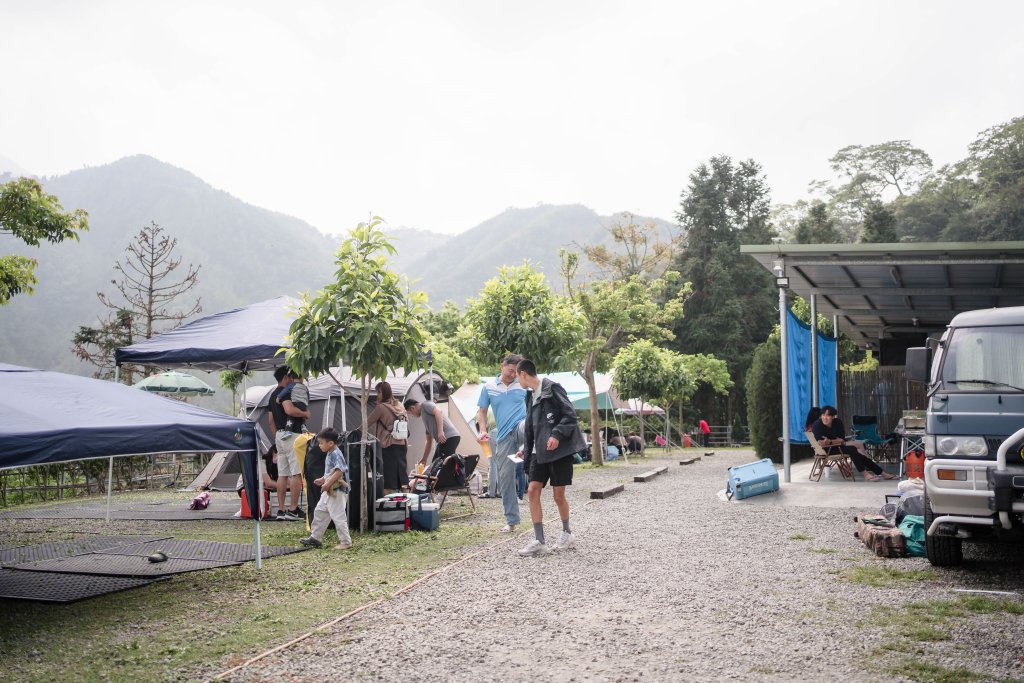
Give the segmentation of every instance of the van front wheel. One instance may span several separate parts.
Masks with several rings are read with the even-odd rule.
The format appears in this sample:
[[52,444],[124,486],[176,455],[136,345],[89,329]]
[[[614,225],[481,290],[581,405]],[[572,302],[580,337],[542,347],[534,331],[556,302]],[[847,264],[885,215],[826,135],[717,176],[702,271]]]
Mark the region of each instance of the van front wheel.
[[[961,564],[963,558],[962,551],[962,542],[960,538],[926,534],[925,542],[927,557],[931,565],[940,567],[957,566]],[[936,516],[931,507],[927,489],[924,494],[924,521],[925,531],[929,529]]]

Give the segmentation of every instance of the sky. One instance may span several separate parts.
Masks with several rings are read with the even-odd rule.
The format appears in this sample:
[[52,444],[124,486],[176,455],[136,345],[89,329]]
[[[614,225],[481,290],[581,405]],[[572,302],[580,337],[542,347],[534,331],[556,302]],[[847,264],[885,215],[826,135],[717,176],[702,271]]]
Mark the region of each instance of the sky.
[[0,0],[0,61],[4,67],[0,155],[37,175],[52,176],[142,153],[175,165],[251,204],[299,217],[327,233],[341,233],[375,213],[395,225],[458,234],[511,207],[581,203],[605,215],[621,211],[673,220],[691,171],[718,153],[760,162],[776,203],[807,198],[809,181],[831,177],[827,159],[843,146],[906,139],[930,154],[937,166],[963,158],[980,131],[1024,114],[1024,4],[1015,0],[976,2],[925,1],[609,2],[598,0],[444,1],[302,2]]

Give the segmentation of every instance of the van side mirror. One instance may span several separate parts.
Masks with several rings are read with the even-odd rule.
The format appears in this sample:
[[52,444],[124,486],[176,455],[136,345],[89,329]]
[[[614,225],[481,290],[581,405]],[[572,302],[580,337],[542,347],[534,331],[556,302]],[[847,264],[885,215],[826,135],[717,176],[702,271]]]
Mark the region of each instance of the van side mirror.
[[932,359],[932,350],[927,347],[917,347],[907,349],[906,355],[905,376],[908,381],[927,383],[930,379],[930,371]]

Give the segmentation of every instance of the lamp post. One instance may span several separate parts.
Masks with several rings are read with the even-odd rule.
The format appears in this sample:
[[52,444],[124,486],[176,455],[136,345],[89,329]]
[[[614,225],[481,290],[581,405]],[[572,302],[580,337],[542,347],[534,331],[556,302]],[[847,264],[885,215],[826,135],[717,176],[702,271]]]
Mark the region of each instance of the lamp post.
[[790,483],[791,479],[790,467],[791,463],[789,424],[788,385],[788,350],[786,290],[789,286],[789,280],[785,272],[785,263],[783,259],[775,259],[773,263],[773,271],[779,294],[780,331],[780,350],[782,409],[783,473],[785,483]]

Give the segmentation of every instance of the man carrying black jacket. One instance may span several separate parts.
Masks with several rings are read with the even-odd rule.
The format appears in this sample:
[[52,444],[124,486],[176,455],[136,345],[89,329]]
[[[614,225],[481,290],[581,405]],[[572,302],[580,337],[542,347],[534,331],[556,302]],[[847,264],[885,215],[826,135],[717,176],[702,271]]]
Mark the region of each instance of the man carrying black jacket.
[[561,385],[546,378],[542,380],[538,378],[535,364],[531,360],[525,359],[517,364],[517,375],[520,385],[527,389],[524,454],[528,462],[529,487],[528,496],[535,537],[519,554],[525,557],[549,554],[550,550],[545,542],[543,524],[543,513],[540,498],[543,487],[550,481],[554,498],[562,523],[562,530],[555,546],[558,551],[570,547],[574,540],[569,528],[569,507],[564,488],[572,484],[574,454],[587,447],[579,429],[575,410]]

